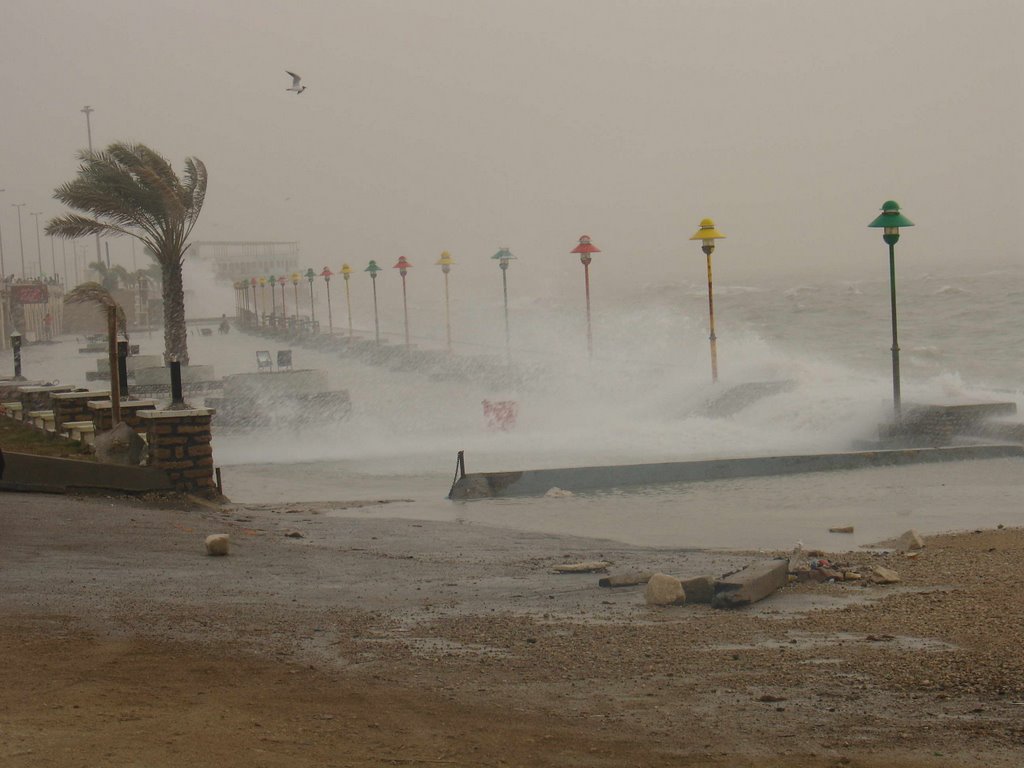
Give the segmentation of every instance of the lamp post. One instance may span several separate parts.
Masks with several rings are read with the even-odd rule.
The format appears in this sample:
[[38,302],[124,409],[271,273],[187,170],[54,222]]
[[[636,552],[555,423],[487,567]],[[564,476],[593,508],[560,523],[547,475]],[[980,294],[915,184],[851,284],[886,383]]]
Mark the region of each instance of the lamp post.
[[592,244],[590,237],[587,235],[583,235],[579,238],[578,245],[570,252],[579,254],[582,265],[583,263],[585,282],[588,356],[592,359],[593,355],[593,349],[591,315],[589,272],[589,266],[592,260],[591,254],[601,252],[599,248]]
[[[364,271],[368,272],[371,278],[373,289],[374,317],[375,327],[375,339],[377,344],[380,344],[379,318],[376,285],[377,274],[381,269],[374,260],[370,260],[368,265]],[[343,266],[343,274],[348,278]],[[351,334],[351,320],[350,322],[350,336]]]
[[406,278],[408,270],[412,265],[404,256],[400,256],[393,268],[398,269],[402,280],[405,341],[406,348],[408,349],[410,344],[406,284]]
[[[1,283],[6,276],[6,268],[4,258],[2,227],[0,225],[0,281]],[[5,189],[0,189],[0,193],[5,192]]]
[[451,329],[449,303],[449,291],[448,276],[451,269],[451,265],[455,263],[448,251],[443,251],[439,259],[435,264],[441,266],[444,278],[445,317],[446,337],[447,350],[449,354],[452,352]]
[[313,287],[313,282],[317,274],[310,268],[308,268],[305,274],[305,276],[309,283],[310,293],[311,322],[315,323],[316,319],[315,314],[315,307]]
[[39,222],[39,216],[43,215],[43,212],[32,212],[29,214],[35,218],[37,242],[37,257],[38,273],[41,278],[43,276],[41,250],[41,244]]
[[343,263],[341,269],[345,285],[346,301],[348,320],[349,339],[353,338],[352,312],[350,294],[350,276],[353,270],[347,263]]
[[700,223],[700,228],[689,240],[702,240],[702,251],[706,254],[708,285],[709,321],[710,331],[709,335],[712,375],[713,382],[717,383],[718,379],[717,358],[717,338],[715,332],[712,280],[712,254],[715,249],[715,240],[726,237],[717,231],[713,221],[709,218],[705,218]]
[[23,234],[21,216],[21,208],[25,207],[26,203],[21,203],[19,204],[12,204],[12,207],[17,207],[18,220],[19,242],[19,246],[21,261],[21,276],[23,280],[26,276],[23,240]]
[[[320,274],[325,279],[325,288],[327,296],[329,323],[329,333],[333,336],[333,320],[331,300],[330,289],[330,279],[333,274],[329,268],[325,266]],[[311,282],[312,284],[312,278],[310,278]]]
[[[275,327],[277,322],[276,317],[276,292],[277,280],[275,276],[271,274],[267,279],[271,289],[272,309],[270,320],[271,327]],[[265,311],[265,305],[264,307],[264,313]]]
[[511,358],[510,351],[510,336],[509,313],[507,282],[507,271],[511,260],[516,258],[509,249],[503,247],[495,254],[491,258],[497,260],[502,276],[504,308],[506,351],[506,357],[509,362]]
[[278,284],[281,290],[282,306],[282,325],[287,328],[287,313],[285,289],[287,282],[287,277],[283,275],[278,277]]
[[296,320],[298,320],[299,308],[299,303],[298,286],[303,276],[297,272],[293,272],[291,276],[291,280],[294,287],[295,305],[295,314]]
[[897,327],[897,316],[894,247],[900,238],[899,228],[914,226],[912,222],[903,215],[897,202],[891,200],[885,202],[881,208],[882,212],[867,226],[871,228],[883,228],[883,240],[889,247],[889,257],[892,341],[891,351],[892,359],[893,394],[894,415],[898,421],[901,416],[901,405],[899,351]]
[[[91,106],[87,105],[83,109],[79,110],[86,116],[87,126],[87,133],[88,147],[90,154],[93,150],[92,138],[91,131],[91,113],[95,111]],[[100,236],[97,232],[95,236],[96,254],[96,262],[102,261],[100,245]]]
[[[262,324],[265,326],[267,322],[266,318],[265,293],[267,282],[267,278],[263,276],[259,276],[258,281],[260,288],[263,320]],[[272,300],[273,302],[273,295]]]
[[257,328],[260,324],[258,310],[258,306],[256,288],[259,282],[256,277],[252,277],[249,282],[252,292],[252,303],[253,315],[256,321]]

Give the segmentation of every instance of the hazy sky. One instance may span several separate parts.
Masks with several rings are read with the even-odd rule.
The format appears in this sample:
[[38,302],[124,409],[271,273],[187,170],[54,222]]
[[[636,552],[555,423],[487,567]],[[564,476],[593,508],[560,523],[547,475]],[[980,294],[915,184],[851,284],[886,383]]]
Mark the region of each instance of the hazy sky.
[[[879,233],[865,228],[883,201],[895,197],[915,224],[897,248],[907,271],[960,271],[1022,261],[1024,182],[1022,89],[1024,5],[1020,0],[693,0],[635,2],[602,0],[297,0],[88,0],[1,0],[0,13],[2,120],[0,218],[9,273],[18,254],[15,202],[24,202],[25,250],[35,259],[33,211],[59,212],[51,191],[75,172],[74,152],[87,144],[83,105],[91,104],[94,146],[117,140],[141,140],[180,166],[185,155],[199,156],[210,170],[209,195],[194,238],[206,240],[299,240],[308,266],[364,266],[371,257],[388,267],[402,254],[425,272],[447,248],[462,280],[499,279],[491,255],[502,245],[517,254],[516,278],[543,288],[579,280],[580,264],[568,252],[585,232],[603,249],[592,268],[595,284],[701,281],[704,267],[698,244],[687,241],[702,217],[712,216],[728,237],[716,251],[716,280],[740,281],[769,271],[885,279],[887,255]],[[299,97],[287,92],[286,68],[300,73],[309,89]]]

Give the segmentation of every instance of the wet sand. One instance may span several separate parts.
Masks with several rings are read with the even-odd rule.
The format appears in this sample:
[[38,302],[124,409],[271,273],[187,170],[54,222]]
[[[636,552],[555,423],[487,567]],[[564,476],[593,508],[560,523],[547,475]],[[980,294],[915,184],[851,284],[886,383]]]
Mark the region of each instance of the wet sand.
[[[601,589],[596,574],[555,575],[550,568],[561,562],[604,559],[616,570],[661,570],[681,577],[728,572],[766,554],[641,547],[575,536],[508,530],[477,523],[386,518],[389,504],[358,502],[337,516],[338,504],[164,505],[119,499],[2,494],[0,503],[0,761],[6,766],[215,764],[224,766],[363,765],[1016,766],[1024,759],[1024,597],[1017,585],[1024,530],[1008,529],[929,537],[918,557],[860,550],[834,557],[862,569],[884,564],[902,574],[899,585],[807,584],[795,585],[748,609],[725,613],[700,605],[648,609],[641,588]],[[203,538],[229,532],[233,549],[226,559],[204,556]]]

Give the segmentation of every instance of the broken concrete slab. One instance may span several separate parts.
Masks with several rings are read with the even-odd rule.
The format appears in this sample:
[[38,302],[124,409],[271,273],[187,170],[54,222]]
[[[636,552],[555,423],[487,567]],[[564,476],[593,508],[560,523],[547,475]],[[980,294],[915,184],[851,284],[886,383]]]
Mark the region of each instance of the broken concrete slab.
[[715,594],[712,600],[712,607],[725,608],[738,607],[758,602],[788,583],[789,559],[775,559],[752,564],[746,568],[717,580],[715,584]]
[[681,580],[681,584],[685,592],[687,602],[696,603],[711,603],[713,599],[715,590],[715,579],[711,576],[700,576]]
[[647,583],[653,574],[653,572],[626,572],[601,578],[598,583],[600,587],[605,587],[612,588],[617,587],[634,586]]
[[605,561],[587,561],[589,562],[568,563],[555,565],[552,569],[554,573],[562,574],[571,573],[589,573],[606,571],[612,563]]

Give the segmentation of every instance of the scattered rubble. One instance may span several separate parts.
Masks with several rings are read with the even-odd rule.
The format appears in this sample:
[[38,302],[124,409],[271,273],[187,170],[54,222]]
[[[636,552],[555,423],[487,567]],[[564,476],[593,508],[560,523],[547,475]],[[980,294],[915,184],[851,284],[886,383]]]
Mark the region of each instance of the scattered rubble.
[[680,605],[686,602],[686,594],[679,579],[672,576],[660,573],[655,573],[648,582],[645,591],[645,603],[650,606],[673,605]]
[[226,556],[229,551],[229,536],[226,534],[214,534],[206,537],[205,542],[206,554],[213,556]]
[[583,562],[558,564],[552,567],[553,572],[558,574],[575,573],[583,573],[606,572],[611,563],[607,561],[589,561]]

